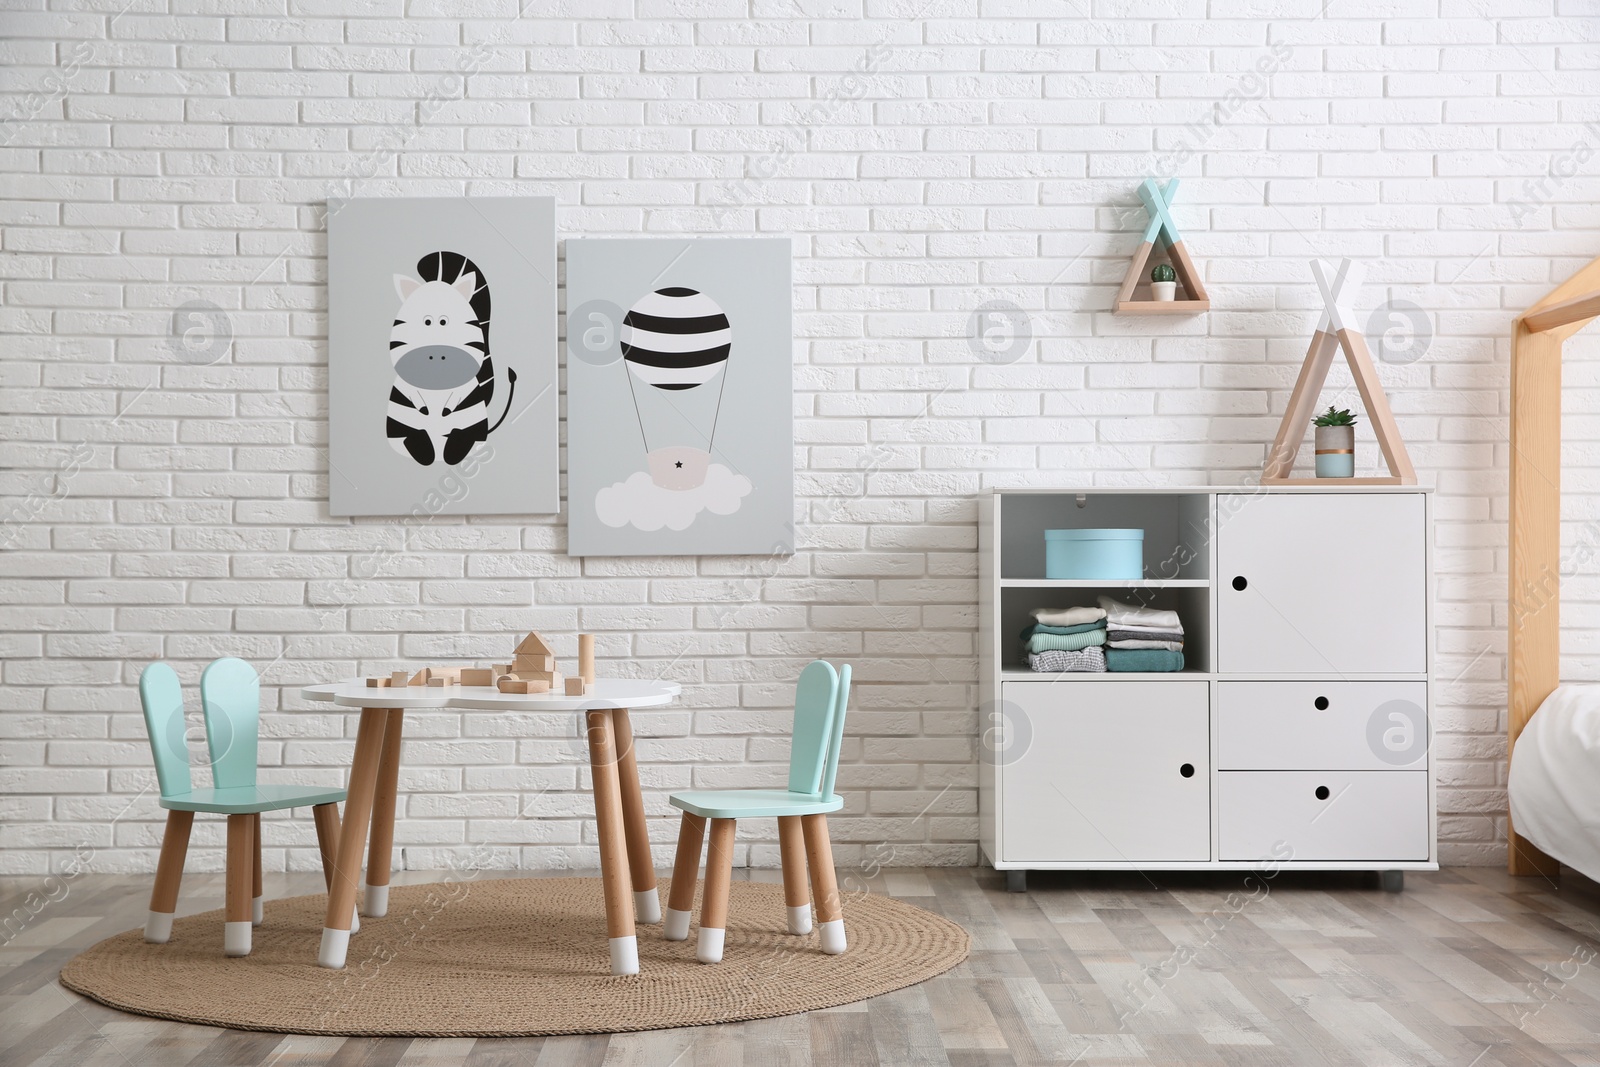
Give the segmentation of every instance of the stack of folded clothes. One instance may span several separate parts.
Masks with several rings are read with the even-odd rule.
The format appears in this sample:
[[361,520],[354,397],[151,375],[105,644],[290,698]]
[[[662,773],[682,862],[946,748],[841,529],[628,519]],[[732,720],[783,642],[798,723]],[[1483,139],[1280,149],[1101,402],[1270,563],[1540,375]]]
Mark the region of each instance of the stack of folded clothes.
[[1031,613],[1035,620],[1018,635],[1024,643],[1024,652],[1030,669],[1039,672],[1106,672],[1107,664],[1103,648],[1107,641],[1107,612],[1101,608],[1076,607],[1063,609],[1035,609]]
[[1102,595],[1097,601],[1106,619],[1107,635],[1104,656],[1107,670],[1114,672],[1162,672],[1181,671],[1184,667],[1184,635],[1181,621],[1175,611],[1140,607],[1119,602]]

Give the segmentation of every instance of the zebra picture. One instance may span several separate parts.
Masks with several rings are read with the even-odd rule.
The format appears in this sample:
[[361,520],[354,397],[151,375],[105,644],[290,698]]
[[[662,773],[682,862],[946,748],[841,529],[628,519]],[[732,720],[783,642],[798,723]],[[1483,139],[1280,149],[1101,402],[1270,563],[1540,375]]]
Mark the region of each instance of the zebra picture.
[[394,274],[394,288],[401,302],[390,333],[390,356],[394,371],[387,409],[386,436],[395,451],[426,467],[440,460],[454,467],[504,422],[515,394],[516,371],[507,367],[507,400],[494,426],[489,425],[490,405],[495,390],[495,372],[489,349],[491,300],[488,281],[475,263],[459,253],[441,250],[425,254],[416,265],[417,277]]

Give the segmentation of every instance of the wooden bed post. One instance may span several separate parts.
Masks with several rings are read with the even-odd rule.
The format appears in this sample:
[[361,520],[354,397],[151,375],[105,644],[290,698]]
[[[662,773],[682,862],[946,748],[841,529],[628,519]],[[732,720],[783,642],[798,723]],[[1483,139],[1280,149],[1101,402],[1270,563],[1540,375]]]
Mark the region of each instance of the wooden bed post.
[[[1600,312],[1600,259],[1595,259],[1529,309],[1514,323],[1511,360],[1509,595],[1508,644],[1508,764],[1523,727],[1560,681],[1560,520],[1561,362],[1563,342]],[[1513,875],[1558,875],[1560,863],[1517,835],[1507,812],[1508,870]]]

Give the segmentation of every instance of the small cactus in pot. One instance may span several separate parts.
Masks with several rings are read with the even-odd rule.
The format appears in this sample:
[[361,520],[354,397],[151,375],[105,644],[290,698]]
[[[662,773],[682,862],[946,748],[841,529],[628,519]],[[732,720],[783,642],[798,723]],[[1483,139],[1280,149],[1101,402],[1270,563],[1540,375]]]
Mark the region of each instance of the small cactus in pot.
[[1356,419],[1348,409],[1337,409],[1330,405],[1328,410],[1314,418],[1315,472],[1318,478],[1350,478],[1354,476],[1354,430]]
[[1151,272],[1151,288],[1154,299],[1158,301],[1174,301],[1176,292],[1176,272],[1170,264],[1162,263],[1154,266]]

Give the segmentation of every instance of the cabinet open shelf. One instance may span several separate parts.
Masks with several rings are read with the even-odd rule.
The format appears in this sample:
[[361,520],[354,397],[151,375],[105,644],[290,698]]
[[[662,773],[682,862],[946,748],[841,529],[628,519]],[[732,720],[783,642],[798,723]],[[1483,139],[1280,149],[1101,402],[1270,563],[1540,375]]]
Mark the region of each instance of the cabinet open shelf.
[[1007,578],[1000,581],[1001,588],[1068,589],[1152,589],[1175,588],[1207,588],[1211,583],[1205,578],[1189,579],[1094,580],[1061,579]]
[[1187,669],[1176,672],[1038,672],[1011,664],[1000,671],[1000,681],[1012,681],[1073,682],[1081,680],[1114,681],[1208,680],[1216,676],[1202,669]]

